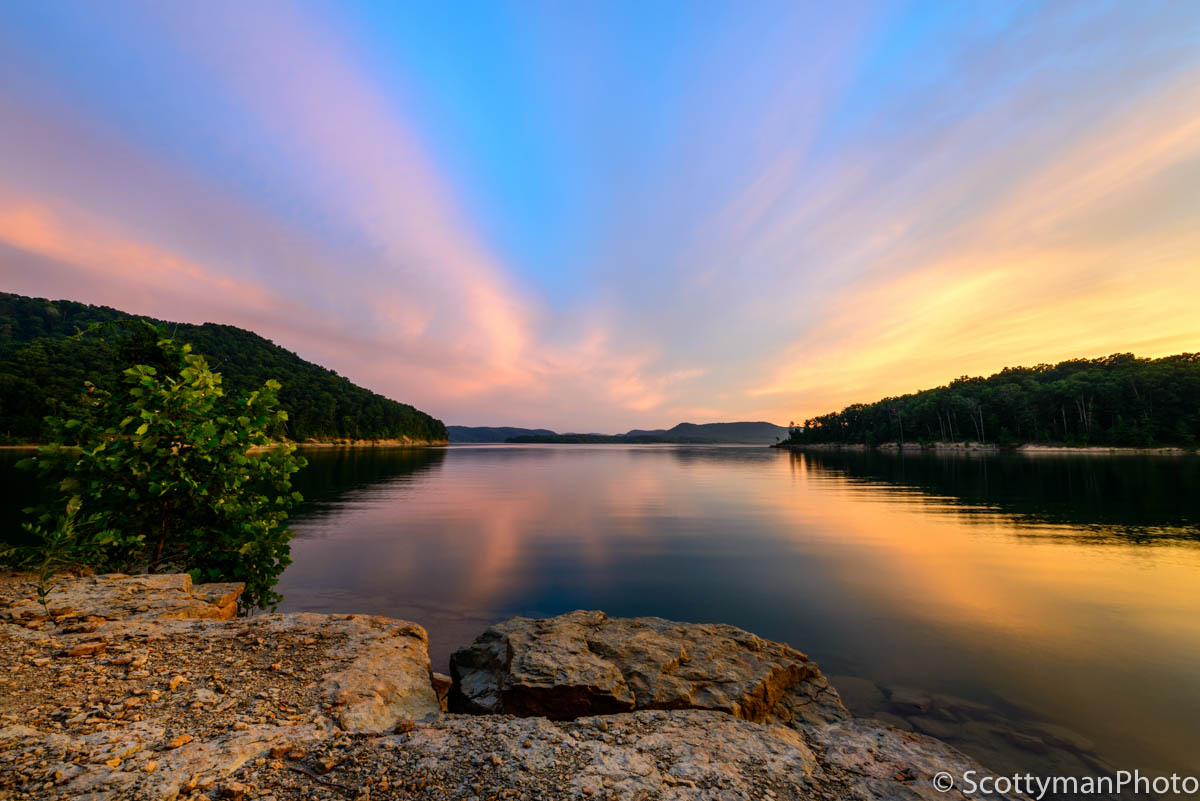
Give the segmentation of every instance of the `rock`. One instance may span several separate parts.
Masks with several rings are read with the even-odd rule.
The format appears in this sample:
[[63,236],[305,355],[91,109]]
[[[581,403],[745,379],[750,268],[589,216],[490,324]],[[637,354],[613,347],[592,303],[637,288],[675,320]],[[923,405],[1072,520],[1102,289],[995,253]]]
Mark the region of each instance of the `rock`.
[[339,725],[347,731],[380,732],[391,731],[401,720],[418,720],[441,713],[442,709],[432,683],[427,634],[418,624],[381,617],[356,615],[346,617],[346,628],[355,630],[351,639],[354,659],[348,667],[326,677],[323,687]]
[[189,734],[183,734],[172,738],[172,739],[167,742],[165,747],[168,749],[174,749],[179,748],[193,741],[193,736]]
[[1043,754],[1048,753],[1049,747],[1046,742],[1039,738],[1007,727],[994,726],[993,731],[998,735],[1019,748],[1036,753]]
[[962,726],[959,724],[936,718],[924,716],[913,716],[909,721],[912,728],[921,733],[943,740],[954,740],[959,738],[963,735]]
[[1066,727],[1055,724],[1039,723],[1029,724],[1029,730],[1040,734],[1045,742],[1057,747],[1077,752],[1088,753],[1094,753],[1096,747],[1094,742],[1080,734]]
[[928,695],[910,688],[896,687],[884,692],[888,695],[892,710],[902,715],[922,715],[928,713],[933,705],[933,699]]
[[216,608],[216,614],[206,613],[199,617],[213,617],[224,620],[232,619],[236,616],[238,601],[244,589],[244,583],[207,583],[193,586],[191,593],[193,597]]
[[812,742],[821,748],[823,766],[829,771],[843,776],[847,786],[838,798],[855,799],[961,799],[965,797],[956,789],[943,793],[934,789],[932,779],[938,772],[948,772],[958,782],[967,771],[974,770],[978,776],[991,774],[964,754],[933,738],[884,726],[870,719],[852,719],[809,730]]
[[834,675],[828,677],[831,683],[837,690],[843,702],[850,711],[856,715],[871,716],[886,707],[886,697],[875,682],[862,677],[843,675]]
[[850,717],[838,694],[823,675],[819,672],[788,689],[770,711],[765,720],[772,722],[777,722],[800,728],[806,726],[823,724],[845,719]]
[[944,694],[933,695],[933,708],[927,713],[945,720],[956,721],[983,720],[994,719],[998,717],[994,709],[983,704],[958,697]]
[[[416,729],[392,750],[384,737],[368,757],[387,767],[394,754],[413,760],[454,798],[488,797],[473,787],[484,782],[493,787],[527,787],[517,798],[572,799],[587,797],[611,799],[770,798],[766,791],[783,798],[796,798],[790,787],[811,785],[821,770],[817,758],[799,733],[789,728],[751,723],[720,712],[700,710],[648,711],[611,715],[605,719],[613,742],[597,739],[596,718],[557,723],[544,718],[513,718],[451,715]],[[482,741],[492,752],[478,768],[462,757],[476,750]]]
[[[243,584],[215,584],[193,586],[188,574],[156,574],[131,576],[120,574],[105,574],[60,580],[55,584],[47,599],[49,612],[54,617],[70,616],[74,617],[101,616],[111,619],[139,617],[196,618],[227,620],[236,615],[236,602],[242,591]],[[24,599],[12,605],[7,613],[15,619],[39,618],[45,614],[35,599]]]
[[540,715],[560,719],[641,709],[714,709],[751,721],[765,720],[786,696],[792,697],[787,719],[814,705],[828,707],[829,717],[849,716],[814,664],[801,652],[727,625],[678,623],[657,618],[615,619],[596,611],[578,611],[545,620],[517,618],[493,626],[451,658],[450,710],[475,713],[506,713],[524,716]]
[[220,797],[234,801],[238,801],[245,797],[247,789],[245,785],[238,782],[231,782],[222,787],[220,793]]
[[65,651],[65,655],[71,657],[93,656],[106,650],[107,646],[103,641],[90,641],[77,644],[69,648]]
[[448,711],[448,698],[452,685],[452,680],[449,676],[436,672],[432,672],[432,683],[442,711]]

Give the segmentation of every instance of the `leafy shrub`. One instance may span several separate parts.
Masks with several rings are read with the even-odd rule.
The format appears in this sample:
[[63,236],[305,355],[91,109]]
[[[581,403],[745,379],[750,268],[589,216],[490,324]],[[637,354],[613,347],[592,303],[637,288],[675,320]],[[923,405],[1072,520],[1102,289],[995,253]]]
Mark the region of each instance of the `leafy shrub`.
[[[273,606],[280,598],[272,589],[290,561],[286,517],[301,495],[291,490],[291,476],[305,464],[292,445],[273,445],[267,432],[280,430],[288,415],[277,407],[278,382],[270,380],[260,389],[236,398],[225,395],[219,374],[188,346],[163,337],[157,327],[141,322],[121,327],[126,333],[119,352],[137,360],[103,381],[89,382],[73,414],[46,419],[53,440],[28,462],[46,479],[55,481],[60,500],[51,508],[68,510],[72,558],[100,569],[127,572],[185,570],[197,581],[245,581],[244,606]],[[37,551],[44,552],[53,545],[46,532],[62,532],[65,524],[50,510],[40,510]]]

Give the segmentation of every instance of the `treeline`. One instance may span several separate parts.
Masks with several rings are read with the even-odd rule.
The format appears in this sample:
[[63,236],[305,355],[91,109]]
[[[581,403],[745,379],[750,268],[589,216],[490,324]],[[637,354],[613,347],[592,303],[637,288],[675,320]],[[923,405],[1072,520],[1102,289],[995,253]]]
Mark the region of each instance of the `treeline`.
[[1134,446],[1176,445],[1195,446],[1200,439],[1200,353],[1187,353],[1155,359],[1138,358],[1131,354],[1116,354],[1105,358],[1068,360],[1054,365],[1008,368],[988,377],[962,377],[946,386],[866,404],[858,404],[804,421],[803,427],[793,427],[789,442],[800,444],[842,443],[872,445],[888,442],[969,441],[1006,445],[1022,443]]
[[177,341],[190,343],[196,353],[206,356],[213,370],[222,374],[225,390],[236,394],[256,389],[272,377],[284,384],[278,399],[290,416],[284,434],[293,439],[401,439],[447,441],[445,424],[428,414],[358,386],[333,371],[307,361],[251,331],[227,325],[170,323],[133,315],[107,307],[0,293],[0,437],[9,442],[45,441],[44,417],[78,398],[86,381],[105,374],[119,356],[111,339],[73,335],[92,324],[140,318],[165,327],[166,333]]

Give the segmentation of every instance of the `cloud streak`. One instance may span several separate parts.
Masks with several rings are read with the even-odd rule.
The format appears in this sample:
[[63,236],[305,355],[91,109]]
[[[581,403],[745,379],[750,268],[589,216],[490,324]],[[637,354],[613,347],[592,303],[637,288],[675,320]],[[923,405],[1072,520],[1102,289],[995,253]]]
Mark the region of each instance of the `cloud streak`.
[[[1197,184],[1200,179],[1200,58],[1189,45],[1200,26],[1177,8],[1109,10],[1063,3],[987,18],[946,9],[934,23],[873,4],[838,12],[762,6],[732,25],[719,9],[688,15],[576,10],[534,18],[527,9],[494,8],[529,60],[488,72],[486,62],[451,55],[487,33],[434,24],[417,10],[354,21],[334,7],[217,4],[8,9],[0,40],[17,64],[0,86],[0,276],[11,291],[96,302],[165,318],[246,326],[359,382],[456,423],[535,425],[567,430],[618,430],[720,419],[793,419],[1010,365],[1132,350],[1148,356],[1198,348],[1200,325],[1187,300],[1200,292]],[[524,169],[563,169],[552,178],[530,174],[528,193],[548,185],[565,194],[557,218],[523,217],[514,233],[543,231],[555,246],[503,247],[489,237],[499,219],[546,213],[551,199],[508,196],[520,182],[488,182],[463,167],[483,157],[449,150],[446,142],[485,144],[489,158],[556,154]],[[493,111],[469,137],[437,114],[430,98]],[[667,54],[636,44],[651,31],[676,43]],[[422,28],[437,36],[421,59],[411,52]],[[526,263],[517,254],[551,254],[555,262]],[[130,62],[158,70],[134,78]]]

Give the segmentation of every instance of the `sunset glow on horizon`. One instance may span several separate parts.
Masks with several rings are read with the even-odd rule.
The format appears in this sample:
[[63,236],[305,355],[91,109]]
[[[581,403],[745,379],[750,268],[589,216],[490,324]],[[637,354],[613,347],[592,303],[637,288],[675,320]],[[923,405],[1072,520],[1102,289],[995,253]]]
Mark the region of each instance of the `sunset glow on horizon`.
[[865,4],[446,4],[13,3],[0,10],[0,290],[104,305],[164,319],[244,326],[371,389],[458,425],[507,425],[610,432],[727,420],[790,421],[1009,367],[1128,352],[1147,357],[1200,350],[1200,12],[1189,3]]

